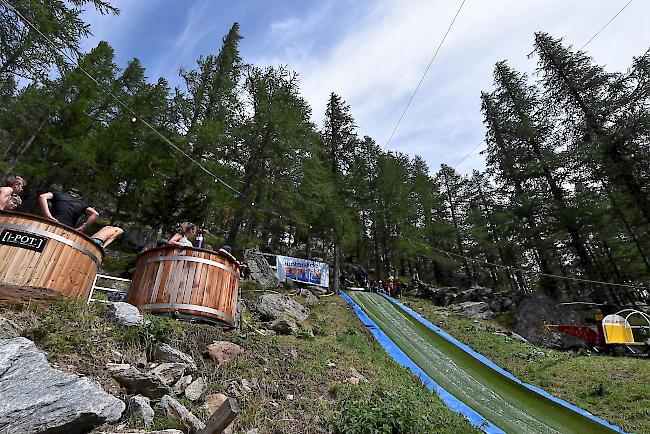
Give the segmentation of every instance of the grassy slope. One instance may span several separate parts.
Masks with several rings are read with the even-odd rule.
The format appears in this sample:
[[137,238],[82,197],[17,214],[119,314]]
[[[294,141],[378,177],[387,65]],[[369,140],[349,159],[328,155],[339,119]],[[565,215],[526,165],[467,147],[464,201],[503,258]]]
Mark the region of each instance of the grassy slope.
[[496,323],[489,321],[466,320],[456,317],[446,309],[437,307],[427,300],[405,297],[402,301],[426,318],[478,352],[484,355],[523,381],[542,388],[553,395],[585,409],[590,412],[631,432],[650,433],[650,360],[592,355],[585,352],[561,351],[541,348],[496,334],[491,331],[500,328]]
[[[232,381],[245,379],[254,384],[252,392],[237,394],[241,412],[235,427],[240,433],[255,426],[268,433],[322,433],[332,431],[334,422],[346,433],[386,432],[413,432],[466,433],[477,432],[460,416],[452,412],[411,374],[392,361],[365,329],[345,302],[337,297],[327,297],[315,308],[306,326],[314,332],[314,337],[263,336],[254,330],[261,326],[256,318],[246,314],[245,318],[248,323],[241,332],[223,330],[217,327],[176,321],[165,317],[152,317],[152,325],[126,329],[106,320],[102,304],[90,307],[74,302],[59,302],[48,308],[20,305],[0,313],[13,319],[26,328],[25,335],[35,340],[54,364],[62,369],[89,376],[100,382],[110,393],[119,394],[119,387],[105,372],[104,366],[107,361],[117,361],[111,349],[124,354],[124,361],[135,365],[146,349],[156,338],[169,341],[172,345],[193,355],[199,364],[200,374],[208,379],[210,392],[227,393]],[[242,346],[247,352],[239,360],[222,368],[201,357],[202,349],[215,340],[229,340]],[[354,386],[348,382],[352,367],[370,381]],[[199,406],[180,400],[204,420],[209,415]],[[178,427],[174,421],[157,420],[157,428]],[[402,424],[394,431],[387,423],[392,421]],[[243,296],[257,297],[261,293],[250,293]],[[129,427],[138,428],[131,420]]]

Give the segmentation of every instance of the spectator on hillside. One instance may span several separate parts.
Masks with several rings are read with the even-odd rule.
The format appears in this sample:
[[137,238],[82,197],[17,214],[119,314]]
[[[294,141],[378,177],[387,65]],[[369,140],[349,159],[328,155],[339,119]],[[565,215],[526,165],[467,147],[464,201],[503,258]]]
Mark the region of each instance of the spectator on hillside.
[[0,210],[6,209],[6,205],[9,200],[13,194],[19,195],[23,190],[23,189],[26,184],[23,178],[17,175],[9,175],[5,181],[4,186],[0,187]]
[[[75,229],[82,232],[88,227],[99,217],[99,213],[92,208],[86,205],[77,189],[70,189],[67,193],[59,192],[54,193],[50,192],[44,193],[39,196],[38,201],[43,215],[49,219],[74,228],[82,215],[85,213],[88,219]],[[51,201],[51,211],[48,205],[48,201]]]
[[168,240],[167,244],[172,246],[185,247],[193,247],[193,243],[189,239],[195,237],[197,231],[196,226],[192,223],[188,222],[184,222],[180,224],[180,229]]

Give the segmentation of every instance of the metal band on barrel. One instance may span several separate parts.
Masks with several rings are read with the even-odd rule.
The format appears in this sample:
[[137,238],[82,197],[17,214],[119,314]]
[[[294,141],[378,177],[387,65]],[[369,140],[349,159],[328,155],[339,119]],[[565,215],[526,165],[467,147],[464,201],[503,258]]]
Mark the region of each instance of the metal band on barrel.
[[206,264],[211,265],[224,270],[230,273],[237,279],[238,277],[235,271],[234,271],[229,267],[221,263],[207,259],[202,258],[198,258],[191,256],[159,256],[143,261],[142,265],[163,261],[177,261],[194,262]]
[[79,251],[89,257],[98,267],[101,266],[101,261],[90,251],[79,244],[60,235],[40,229],[22,225],[0,222],[0,226],[9,229],[13,229],[44,236],[67,245]]
[[158,304],[148,304],[140,306],[139,305],[139,309],[144,310],[166,309],[181,310],[191,310],[198,311],[215,315],[221,317],[225,318],[233,323],[235,322],[234,318],[230,315],[222,311],[215,309],[197,305],[187,304],[165,303],[160,303]]

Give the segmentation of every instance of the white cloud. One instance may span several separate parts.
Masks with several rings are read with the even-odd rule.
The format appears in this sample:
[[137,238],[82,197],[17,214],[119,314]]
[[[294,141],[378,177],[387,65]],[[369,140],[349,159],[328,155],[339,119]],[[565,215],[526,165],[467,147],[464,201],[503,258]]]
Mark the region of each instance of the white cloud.
[[[490,90],[492,83],[492,70],[495,62],[507,58],[513,67],[530,73],[534,71],[536,61],[525,58],[532,48],[533,32],[543,30],[556,37],[566,37],[567,42],[580,47],[625,4],[625,0],[615,1],[508,0],[469,0],[466,4],[391,143],[390,149],[411,153],[419,152],[434,170],[442,163],[454,165],[484,137],[479,97],[481,90]],[[287,64],[301,75],[303,93],[312,106],[316,123],[321,123],[327,98],[331,91],[338,93],[350,104],[361,133],[371,135],[383,146],[458,7],[459,2],[420,0],[404,1],[381,0],[374,3],[363,20],[346,29],[346,33],[323,54],[288,48],[286,42],[291,33],[299,43],[310,43],[305,31],[307,22],[314,38],[318,33],[321,19],[333,19],[319,11],[306,18],[301,25],[292,19],[276,23],[273,28],[283,30],[283,42],[268,56],[253,60],[259,64]],[[637,2],[632,4],[586,48],[600,64],[605,64],[611,70],[623,70],[630,64],[632,56],[642,54],[650,42],[650,27],[644,22],[650,11],[650,3]],[[477,154],[469,157],[458,167],[466,172],[483,166],[483,158]]]

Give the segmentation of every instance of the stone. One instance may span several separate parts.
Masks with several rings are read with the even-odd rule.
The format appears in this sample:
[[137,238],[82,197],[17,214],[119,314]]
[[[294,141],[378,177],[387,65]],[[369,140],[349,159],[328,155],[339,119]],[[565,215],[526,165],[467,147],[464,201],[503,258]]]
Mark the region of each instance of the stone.
[[201,377],[199,377],[190,384],[185,390],[185,396],[191,401],[198,401],[205,390],[206,384],[205,380]]
[[279,282],[276,276],[276,272],[271,267],[267,260],[259,250],[254,248],[244,250],[244,260],[248,268],[250,279],[256,282],[264,289],[278,288]]
[[191,384],[193,379],[191,375],[181,377],[172,387],[172,390],[175,395],[180,395],[184,393],[186,388]]
[[40,352],[32,341],[21,337],[0,340],[0,433],[24,433],[49,432],[54,433],[87,432],[105,423],[119,420],[126,406],[124,402],[107,393],[99,386],[88,379],[54,369],[48,362],[44,353]]
[[131,431],[109,432],[105,432],[103,431],[98,434],[184,434],[183,431],[175,429],[163,429],[165,430],[149,431],[145,431],[141,430]]
[[129,415],[137,420],[137,421],[142,423],[147,429],[152,427],[154,422],[154,411],[150,404],[150,399],[141,395],[134,395],[129,400],[128,407],[127,411]]
[[162,363],[150,371],[148,372],[151,374],[158,375],[167,385],[171,385],[177,382],[185,373],[187,365],[183,363],[175,363],[165,362],[167,363]]
[[159,361],[164,362],[183,363],[187,365],[187,373],[195,373],[198,369],[197,364],[191,356],[164,343],[157,343],[153,350],[153,359]]
[[359,379],[354,377],[351,377],[346,380],[351,384],[355,385],[359,385],[360,381]]
[[540,326],[545,321],[550,324],[586,325],[583,315],[568,307],[558,303],[542,293],[520,295],[516,303],[515,311],[517,322],[513,331],[533,344],[550,348],[570,349],[575,348],[588,348],[588,343],[576,337],[550,331]]
[[144,324],[147,322],[140,312],[137,307],[125,302],[110,302],[106,303],[108,316],[120,324],[128,326],[132,326]]
[[280,335],[296,335],[299,329],[299,326],[293,319],[289,318],[282,318],[274,321],[272,325],[273,331]]
[[244,350],[239,345],[226,341],[215,341],[207,347],[204,353],[206,356],[220,365],[228,363],[235,360],[243,354],[244,354]]
[[21,331],[18,325],[12,321],[0,315],[0,339],[11,339],[20,336]]
[[156,408],[164,415],[168,418],[175,419],[188,428],[190,433],[194,433],[204,428],[206,426],[198,418],[174,398],[168,395],[164,395],[160,401]]
[[[205,396],[204,403],[204,407],[211,416],[228,398],[227,396],[221,393],[216,394],[210,394]],[[234,431],[234,422],[233,422],[227,426],[221,434],[232,434]]]
[[284,295],[278,294],[265,294],[260,296],[254,306],[254,309],[259,312],[263,320],[272,321],[281,318],[290,318],[298,321],[302,321],[306,320],[310,313],[310,310],[306,307]]
[[319,299],[313,292],[306,288],[300,288],[298,295],[304,299],[306,304],[309,306],[314,306],[319,303]]
[[172,393],[170,387],[164,382],[162,378],[155,374],[145,373],[140,372],[135,368],[129,365],[120,365],[128,368],[117,369],[117,368],[109,369],[109,372],[115,380],[127,389],[128,393],[135,393],[140,394],[152,399],[157,399],[163,397],[164,395]]
[[365,376],[364,376],[360,373],[353,367],[351,367],[350,370],[351,376],[352,378],[356,378],[360,382],[367,383],[369,382]]
[[495,315],[486,302],[464,302],[460,303],[451,305],[452,311],[457,315],[462,317],[469,318],[490,319],[494,317]]
[[523,337],[518,334],[514,332],[510,332],[510,337],[521,342],[525,343],[529,343],[529,341]]
[[245,433],[248,434],[260,434],[260,430],[258,428],[254,428],[249,430]]
[[204,406],[210,414],[214,413],[228,398],[225,394],[218,393],[216,394],[210,394],[205,396],[204,401]]

